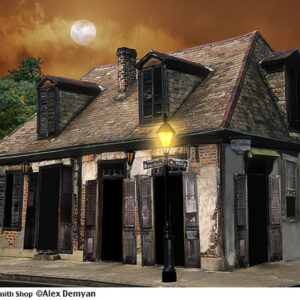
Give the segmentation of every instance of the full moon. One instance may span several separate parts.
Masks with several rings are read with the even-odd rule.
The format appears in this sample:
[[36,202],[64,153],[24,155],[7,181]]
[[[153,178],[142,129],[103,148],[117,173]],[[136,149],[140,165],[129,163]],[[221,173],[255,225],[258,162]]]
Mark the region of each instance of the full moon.
[[85,20],[78,20],[72,25],[71,30],[71,36],[74,41],[78,44],[83,45],[87,45],[93,41],[95,39],[96,35],[96,29],[94,25],[94,24],[89,21]]

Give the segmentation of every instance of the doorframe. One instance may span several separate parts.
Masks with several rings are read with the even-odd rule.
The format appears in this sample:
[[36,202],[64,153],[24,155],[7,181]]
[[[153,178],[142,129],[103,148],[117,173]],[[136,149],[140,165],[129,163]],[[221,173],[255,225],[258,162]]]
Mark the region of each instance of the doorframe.
[[[96,240],[97,244],[96,251],[96,260],[101,260],[102,244],[103,217],[103,179],[110,180],[123,179],[127,178],[127,159],[115,159],[113,160],[99,160],[97,163],[97,172],[98,192],[96,206]],[[123,175],[117,176],[111,176],[103,177],[102,170],[103,166],[108,166],[111,165],[123,165]],[[122,190],[122,199],[123,197],[123,188]],[[122,221],[122,228],[123,226],[123,219]],[[123,209],[123,207],[120,208]],[[122,243],[123,244],[123,240]]]

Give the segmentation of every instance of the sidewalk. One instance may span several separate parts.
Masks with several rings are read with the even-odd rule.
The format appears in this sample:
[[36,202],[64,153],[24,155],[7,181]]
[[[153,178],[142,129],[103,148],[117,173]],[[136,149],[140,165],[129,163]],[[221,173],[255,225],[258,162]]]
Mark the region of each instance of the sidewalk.
[[300,259],[294,261],[286,262],[267,263],[245,269],[241,269],[233,272],[218,272],[206,271],[199,269],[176,268],[178,281],[174,283],[161,283],[161,276],[162,266],[146,267],[131,265],[126,265],[119,263],[93,262],[82,262],[61,260],[55,261],[39,261],[26,258],[0,257],[0,280],[17,280],[58,284],[65,286],[114,287],[120,286],[127,287],[288,287],[300,285]]

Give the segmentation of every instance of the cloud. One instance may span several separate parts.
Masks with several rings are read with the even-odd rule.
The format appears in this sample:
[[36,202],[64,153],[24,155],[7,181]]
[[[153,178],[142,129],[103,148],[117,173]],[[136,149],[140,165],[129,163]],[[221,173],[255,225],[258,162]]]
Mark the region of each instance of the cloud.
[[[0,36],[1,40],[0,55],[0,75],[6,74],[8,70],[16,66],[20,58],[29,55],[42,58],[44,62],[42,69],[45,74],[49,74],[74,78],[78,78],[94,66],[104,64],[116,62],[116,48],[124,46],[137,49],[139,57],[143,56],[149,49],[165,52],[215,41],[235,36],[258,29],[275,50],[279,50],[294,47],[300,47],[300,38],[298,34],[298,15],[300,2],[296,0],[285,1],[281,0],[255,0],[243,1],[229,0],[225,1],[221,0],[210,1],[198,0],[181,1],[177,0],[154,0],[150,1],[136,0],[112,0],[108,1],[94,0],[54,0],[50,1],[44,0],[9,0],[0,2]],[[97,37],[90,45],[82,46],[75,44],[70,37],[70,29],[73,22],[80,19],[87,19],[95,24],[97,31]]]

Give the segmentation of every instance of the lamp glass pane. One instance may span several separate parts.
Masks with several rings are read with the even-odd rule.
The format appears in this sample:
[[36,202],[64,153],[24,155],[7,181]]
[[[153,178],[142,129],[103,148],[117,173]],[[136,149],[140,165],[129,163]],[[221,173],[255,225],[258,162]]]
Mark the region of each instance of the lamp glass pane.
[[157,133],[161,142],[162,146],[165,150],[165,148],[170,148],[171,143],[174,135],[173,132],[159,132]]

